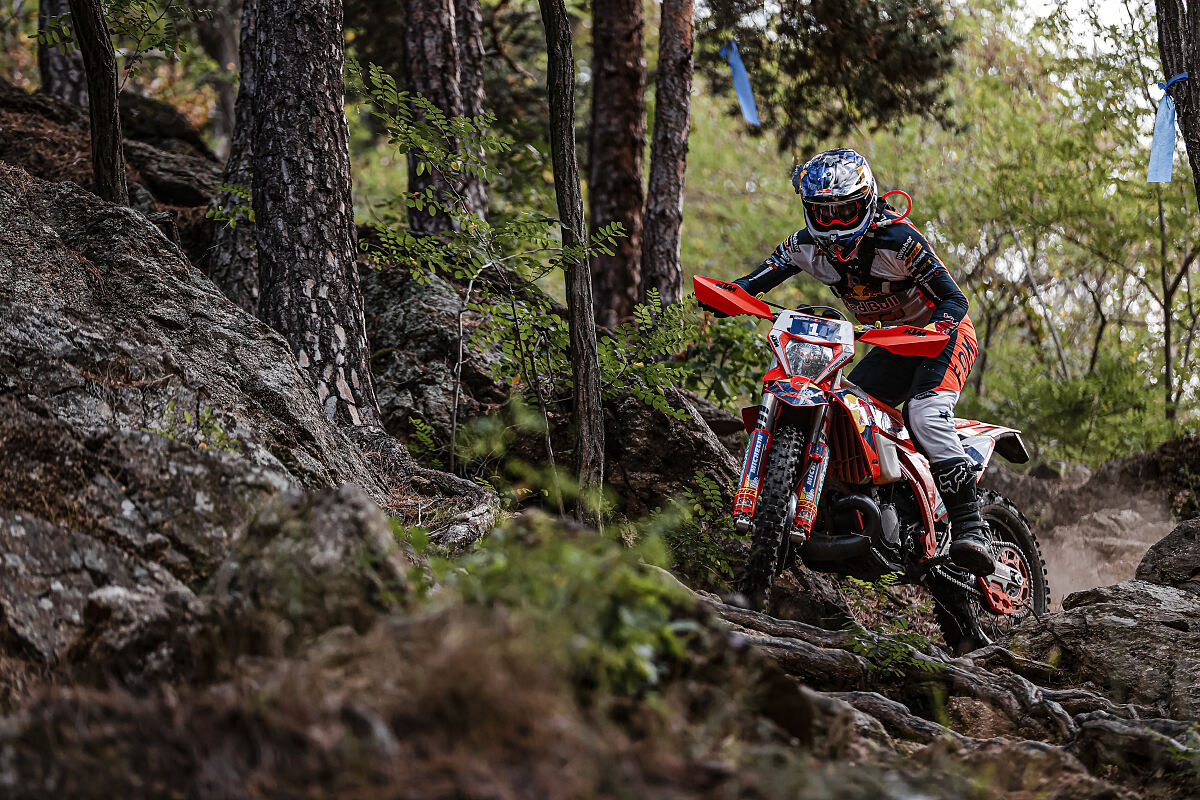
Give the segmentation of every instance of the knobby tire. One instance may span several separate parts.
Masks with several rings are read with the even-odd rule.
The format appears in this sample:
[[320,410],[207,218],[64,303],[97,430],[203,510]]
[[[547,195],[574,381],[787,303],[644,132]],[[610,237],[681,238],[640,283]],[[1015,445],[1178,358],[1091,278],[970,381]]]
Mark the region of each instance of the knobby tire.
[[960,588],[944,585],[934,587],[936,617],[949,649],[960,653],[988,643],[1031,614],[1039,616],[1047,612],[1050,593],[1045,563],[1040,550],[1040,545],[1027,520],[1014,504],[994,490],[981,490],[979,494],[980,510],[991,531],[995,550],[1006,544],[1015,546],[1028,566],[1031,589],[1030,603],[1027,610],[1016,615],[996,615],[987,610],[981,601],[966,598]]
[[753,518],[750,553],[738,588],[753,610],[765,610],[769,601],[771,589],[790,529],[792,520],[786,518],[786,511],[791,497],[797,486],[806,438],[803,432],[794,426],[784,424],[776,427],[762,480],[760,494]]

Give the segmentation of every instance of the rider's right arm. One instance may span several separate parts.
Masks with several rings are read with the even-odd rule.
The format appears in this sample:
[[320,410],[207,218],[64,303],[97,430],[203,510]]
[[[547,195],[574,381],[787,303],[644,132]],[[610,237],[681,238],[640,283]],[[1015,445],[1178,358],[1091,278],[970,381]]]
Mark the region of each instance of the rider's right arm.
[[802,272],[802,266],[797,263],[796,256],[801,252],[798,237],[806,231],[800,231],[783,241],[768,258],[753,271],[734,282],[752,294],[768,291],[774,288],[787,279]]

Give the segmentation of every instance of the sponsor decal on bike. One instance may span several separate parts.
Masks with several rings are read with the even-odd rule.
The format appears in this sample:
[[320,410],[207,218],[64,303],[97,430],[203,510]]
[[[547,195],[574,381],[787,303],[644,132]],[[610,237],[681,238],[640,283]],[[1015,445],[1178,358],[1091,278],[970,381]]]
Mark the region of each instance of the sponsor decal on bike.
[[809,465],[797,494],[797,511],[793,523],[793,531],[800,531],[806,536],[810,533],[816,517],[817,503],[824,481],[825,474],[828,467],[828,446],[823,442],[813,442],[809,449]]
[[751,436],[738,489],[735,495],[733,517],[753,515],[758,495],[763,457],[771,435],[766,430],[756,429]]

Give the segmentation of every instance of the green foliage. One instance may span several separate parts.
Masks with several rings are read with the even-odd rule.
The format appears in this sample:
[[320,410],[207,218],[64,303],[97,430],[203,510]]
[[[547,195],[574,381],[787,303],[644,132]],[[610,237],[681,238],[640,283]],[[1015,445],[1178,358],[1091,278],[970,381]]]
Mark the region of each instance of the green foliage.
[[684,386],[721,405],[731,408],[746,397],[755,398],[762,388],[761,376],[766,370],[771,358],[769,347],[757,321],[746,317],[732,317],[725,319],[705,319],[699,323],[694,346],[688,353]]
[[221,183],[217,186],[219,194],[211,202],[205,214],[206,218],[224,222],[231,228],[236,228],[239,223],[254,223],[254,211],[252,205],[252,190],[244,185]]
[[[180,61],[188,48],[187,40],[180,32],[180,23],[196,22],[213,15],[210,9],[197,9],[186,3],[157,0],[109,0],[104,7],[109,32],[122,46],[119,51],[124,58],[122,86],[127,79],[140,75],[144,62],[149,58],[168,61]],[[71,27],[71,14],[51,17],[46,27],[38,30],[34,36],[39,44],[57,46],[69,53],[78,49]]]
[[433,566],[448,597],[465,603],[504,608],[531,620],[536,628],[566,651],[547,653],[551,657],[565,657],[578,688],[585,692],[638,694],[653,690],[685,655],[689,637],[699,629],[690,595],[644,564],[664,564],[667,555],[657,538],[647,537],[635,549],[590,533],[567,534],[560,523],[540,515],[529,515],[484,540],[474,552],[454,562],[439,562]]
[[412,440],[408,443],[408,448],[414,457],[421,459],[424,463],[435,469],[443,469],[442,459],[437,454],[439,448],[434,439],[432,426],[419,417],[408,416],[408,421],[412,431]]
[[71,15],[69,14],[51,16],[47,21],[45,27],[39,28],[32,36],[40,46],[57,47],[62,51],[68,53],[75,52],[79,50],[70,28]]
[[738,560],[731,551],[731,543],[740,538],[733,528],[729,510],[729,490],[698,469],[692,487],[685,489],[684,497],[673,500],[664,508],[656,509],[638,526],[640,535],[660,537],[670,551],[674,571],[686,579],[693,587],[722,592],[730,590]]
[[1131,348],[1122,351],[1101,353],[1094,371],[1079,378],[1064,380],[1052,374],[1021,374],[1006,369],[995,375],[993,388],[985,398],[970,397],[961,407],[960,413],[981,418],[1020,420],[1028,441],[1036,444],[1036,454],[1042,459],[1062,459],[1096,465],[1115,458],[1150,449],[1171,435],[1171,426],[1163,417],[1161,400],[1158,393],[1147,392],[1146,375],[1152,351]]
[[944,5],[936,0],[878,0],[866,4],[857,0],[786,0],[766,6],[756,0],[716,0],[697,8],[697,64],[720,94],[729,94],[729,69],[717,52],[727,42],[735,39],[752,81],[762,126],[777,133],[782,150],[832,134],[844,135],[859,126],[879,126],[911,114],[928,115],[939,107],[946,73],[953,67],[952,51],[960,41],[947,20]]
[[143,63],[152,52],[154,57],[177,62],[187,49],[187,40],[180,35],[179,25],[183,22],[194,22],[211,16],[211,10],[194,8],[188,4],[159,0],[109,0],[106,10],[110,33],[120,41],[129,42],[130,46],[125,49],[124,71],[125,79],[140,74]]
[[[917,653],[928,650],[932,645],[931,638],[917,630],[923,616],[927,616],[932,610],[932,602],[909,602],[898,611],[889,610],[875,628],[868,628],[858,621],[851,621],[844,626],[853,638],[853,651],[866,659],[871,669],[901,677],[910,666],[929,673],[937,672],[941,667],[940,663],[917,657]],[[859,617],[879,614],[878,609],[891,600],[891,590],[901,576],[891,572],[876,582],[866,582],[850,576],[841,588],[851,609]]]
[[171,440],[190,445],[198,449],[214,449],[227,452],[240,453],[245,449],[243,443],[226,432],[222,426],[215,409],[208,406],[201,407],[194,416],[189,410],[180,414],[173,400],[168,403],[161,427],[145,427],[142,431],[161,435]]

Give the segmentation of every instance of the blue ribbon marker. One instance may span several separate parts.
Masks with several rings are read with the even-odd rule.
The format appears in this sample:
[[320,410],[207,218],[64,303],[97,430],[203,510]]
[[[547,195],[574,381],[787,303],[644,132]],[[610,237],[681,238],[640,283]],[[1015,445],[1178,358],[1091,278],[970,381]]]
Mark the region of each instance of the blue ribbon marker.
[[1170,182],[1172,178],[1175,137],[1175,104],[1168,90],[1175,82],[1189,78],[1189,72],[1182,72],[1165,82],[1159,82],[1158,86],[1164,90],[1164,95],[1157,108],[1156,117],[1148,168],[1147,182]]
[[726,57],[731,68],[733,83],[744,119],[749,123],[756,126],[761,125],[758,114],[747,71],[741,59],[736,43],[732,40],[719,51],[719,56]]

